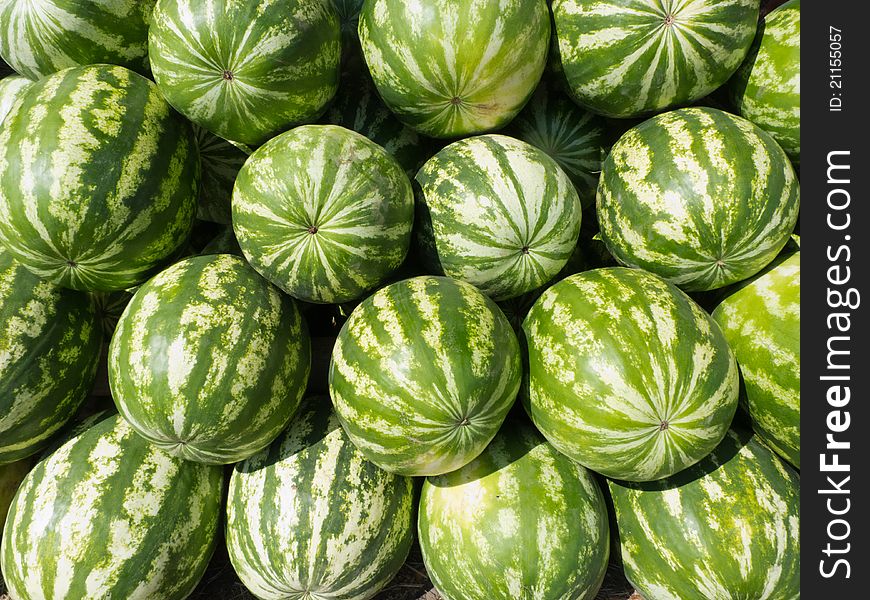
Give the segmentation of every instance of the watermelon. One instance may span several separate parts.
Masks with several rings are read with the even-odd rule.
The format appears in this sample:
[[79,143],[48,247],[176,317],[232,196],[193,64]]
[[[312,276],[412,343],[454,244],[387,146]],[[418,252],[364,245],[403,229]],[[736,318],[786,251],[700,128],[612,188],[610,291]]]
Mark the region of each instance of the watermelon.
[[305,400],[287,430],[268,448],[236,466],[231,477],[227,506],[226,540],[231,561],[242,582],[259,598],[266,600],[309,597],[342,599],[369,598],[392,579],[404,562],[413,540],[413,522],[416,506],[414,484],[412,479],[384,471],[367,461],[343,431],[327,397],[314,397]]
[[389,471],[407,475],[437,475],[458,469],[475,458],[494,437],[516,397],[521,380],[521,364],[518,340],[510,325],[495,303],[469,284],[443,277],[420,276],[389,285],[360,303],[343,326],[334,345],[329,373],[329,390],[338,415],[351,440],[369,460]]
[[780,145],[795,163],[799,163],[800,151],[800,0],[790,0],[768,14],[759,25],[755,41],[746,59],[730,82],[728,89],[731,101],[737,112],[769,133]]
[[47,444],[49,439],[71,418],[84,400],[93,384],[100,355],[101,331],[93,303],[86,294],[60,288],[49,282],[40,279],[16,263],[8,252],[0,245],[0,464],[9,463],[34,454]]
[[125,290],[113,292],[96,292],[91,294],[102,331],[106,340],[110,340],[120,317],[133,295],[134,290],[131,291]]
[[11,75],[0,79],[0,124],[4,120],[6,116],[10,111],[15,103],[33,83],[30,79],[17,75]]
[[800,598],[799,479],[796,473],[786,466],[763,444],[747,433],[731,431],[716,450],[706,459],[674,477],[657,482],[641,484],[609,481],[618,524],[622,559],[628,579],[646,600],[698,599],[727,600],[742,598],[756,600],[796,600]]
[[155,80],[171,105],[196,124],[227,140],[256,146],[297,124],[317,119],[338,87],[340,52],[340,23],[330,0],[288,0],[266,3],[256,0],[158,0],[152,16],[149,38],[149,52]]
[[511,600],[519,598],[592,600],[601,586],[609,556],[609,531],[607,511],[601,490],[590,472],[552,448],[531,425],[508,422],[481,455],[467,465],[448,474],[427,478],[422,490],[418,522],[419,538],[426,569],[441,596],[447,600]]
[[597,269],[570,276],[546,290],[527,315],[522,327],[528,347],[528,393],[522,396],[528,412],[537,427],[556,448],[583,465],[609,477],[633,481],[655,480],[677,473],[709,454],[724,437],[737,408],[739,376],[734,356],[716,322],[679,289],[651,273],[616,267]]
[[478,0],[429,0],[425,5],[399,0],[370,0],[364,3],[359,19],[359,36],[365,58],[381,97],[398,118],[421,133],[434,137],[451,138],[484,132],[504,126],[519,112],[533,92],[543,72],[547,57],[550,32],[549,14],[544,0],[506,0],[497,3]]
[[140,435],[163,450],[181,458],[211,464],[228,464],[244,459],[268,445],[288,423],[304,392],[310,368],[310,343],[307,327],[295,303],[261,278],[242,258],[226,254],[186,258],[157,275],[138,289],[119,320],[109,348],[109,383],[119,412]]
[[89,291],[115,291],[135,286],[182,245],[193,224],[200,164],[191,127],[166,104],[156,86],[145,78],[119,66],[97,65],[69,68],[30,85],[0,127],[0,240],[20,263],[43,278],[74,289]]
[[553,78],[545,78],[539,85],[526,107],[511,123],[505,132],[542,150],[555,160],[573,182],[584,209],[594,205],[599,176],[607,142],[606,120],[577,106],[563,91]]
[[418,243],[432,271],[469,282],[496,300],[511,298],[540,287],[553,277],[564,266],[577,244],[582,214],[582,206],[571,181],[554,160],[543,151],[529,144],[503,135],[487,134],[454,142],[426,162],[417,175]]
[[749,278],[771,262],[788,241],[799,215],[800,188],[789,158],[768,134],[742,118],[711,108],[688,108],[662,114],[631,129],[620,138],[603,164],[597,203],[602,237],[610,252],[622,264],[651,271],[689,291],[704,291],[718,288]]
[[279,135],[254,152],[239,174],[233,194],[233,226],[240,246],[249,262],[266,278],[292,296],[308,302],[323,303],[341,303],[357,298],[383,281],[386,276],[400,265],[407,254],[413,222],[413,193],[410,182],[400,165],[380,146],[353,131],[333,125],[306,125]]
[[[0,465],[0,534],[4,528],[5,520],[9,507],[18,488],[25,477],[30,470],[32,463],[31,459],[27,458],[12,463]],[[2,584],[0,584],[0,591],[2,591]]]
[[215,545],[220,512],[223,476],[220,468],[195,464],[172,457],[144,441],[118,416],[105,419],[69,441],[35,467],[24,480],[10,508],[0,550],[0,565],[11,596],[19,600],[80,600],[84,598],[104,598],[180,600],[188,596],[204,572]]
[[224,224],[231,224],[231,201],[233,188],[238,172],[246,161],[248,154],[232,143],[217,136],[198,126],[194,127],[201,164],[201,182],[197,212],[197,219]]
[[338,16],[340,25],[342,53],[345,59],[351,58],[359,55],[360,49],[360,44],[358,34],[358,25],[360,13],[364,0],[330,0]]
[[231,225],[226,225],[204,246],[200,254],[204,255],[211,254],[232,254],[242,257],[243,255],[235,236],[233,229]]
[[351,59],[343,70],[338,94],[321,120],[321,123],[337,125],[358,132],[381,146],[398,161],[409,177],[413,178],[417,171],[430,156],[431,141],[422,137],[414,130],[400,122],[379,98],[366,66],[361,59]]
[[768,269],[746,285],[734,290],[718,305],[713,314],[735,354],[745,386],[747,407],[753,422],[753,428],[766,443],[795,467],[800,468],[800,251]]
[[725,83],[742,63],[752,43],[759,14],[759,2],[755,0],[687,0],[680,2],[653,0],[554,0],[552,6],[561,64],[572,94],[580,105],[599,114],[620,118],[635,117],[690,103],[705,96]]
[[0,54],[19,73],[34,81],[69,67],[105,63],[124,66],[144,74],[148,74],[147,38],[149,19],[156,0],[41,0],[37,2],[13,0],[0,1]]

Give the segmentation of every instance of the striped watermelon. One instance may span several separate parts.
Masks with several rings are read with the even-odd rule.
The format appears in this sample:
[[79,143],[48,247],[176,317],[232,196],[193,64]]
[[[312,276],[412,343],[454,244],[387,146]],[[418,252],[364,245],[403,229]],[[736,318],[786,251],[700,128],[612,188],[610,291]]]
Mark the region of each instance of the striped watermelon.
[[328,396],[306,399],[287,430],[268,448],[236,466],[231,477],[227,508],[226,540],[232,564],[244,584],[259,598],[266,600],[297,598],[363,599],[372,596],[397,573],[409,551],[413,537],[413,520],[416,507],[413,479],[385,472],[367,461],[349,440],[332,410]]
[[346,59],[359,55],[361,49],[358,34],[358,25],[360,13],[364,0],[330,0],[339,18],[341,33],[342,56]]
[[200,254],[204,255],[211,254],[233,254],[242,258],[243,254],[234,233],[233,229],[231,225],[226,225],[221,231],[204,246]]
[[181,246],[192,226],[199,175],[199,162],[191,129],[168,105],[152,82],[120,66],[96,65],[66,69],[32,84],[0,126],[0,242],[5,243],[17,261],[40,276],[64,286],[87,291],[107,291],[125,289],[143,281],[154,268]]
[[653,483],[637,484],[609,481],[618,524],[622,558],[628,579],[646,600],[700,599],[711,600],[796,600],[800,597],[799,478],[764,445],[748,434],[731,431],[720,445],[708,458],[672,478]]
[[35,2],[27,0],[0,0],[0,54],[19,73],[34,81],[69,67],[105,63],[124,66],[144,74],[148,74],[147,38],[149,19],[156,0],[40,0]]
[[378,96],[376,90],[365,65],[361,59],[350,59],[343,71],[338,94],[321,120],[322,123],[337,125],[358,132],[381,146],[398,161],[409,177],[413,178],[420,167],[431,155],[431,141],[417,134],[415,130],[402,124],[383,103]]
[[288,423],[304,392],[310,367],[310,343],[307,328],[294,302],[270,285],[239,257],[223,254],[187,258],[160,273],[138,289],[119,320],[109,348],[109,379],[113,397],[121,415],[147,440],[177,457],[212,464],[227,464],[247,458],[270,443]]
[[553,0],[552,7],[562,66],[573,96],[583,106],[602,115],[623,118],[639,116],[690,103],[705,96],[725,83],[740,65],[751,46],[759,14],[759,0],[593,0]]
[[12,108],[15,102],[23,96],[25,91],[32,85],[33,81],[22,76],[16,75],[11,75],[0,79],[0,124]]
[[519,346],[512,328],[495,304],[471,285],[443,277],[421,276],[401,281],[381,289],[358,306],[341,329],[333,351],[328,384],[336,411],[350,438],[368,459],[389,471],[409,475],[437,475],[457,469],[477,457],[495,435],[518,393],[521,375]]
[[93,383],[100,354],[101,332],[93,304],[86,294],[60,288],[37,277],[13,261],[9,253],[0,246],[0,464],[13,462],[39,451],[48,441],[74,414],[85,398]]
[[712,318],[676,287],[648,272],[617,267],[587,271],[567,278],[545,291],[522,324],[528,346],[529,374],[528,397],[523,397],[529,415],[548,440],[559,450],[589,468],[610,477],[634,481],[647,481],[667,477],[693,464],[711,452],[725,435],[737,408],[739,379],[736,362],[723,334]]
[[123,290],[114,292],[96,292],[91,294],[102,331],[106,339],[110,339],[123,312],[133,295],[132,291]]
[[625,265],[650,270],[691,292],[715,289],[748,278],[769,264],[788,240],[799,215],[799,185],[788,157],[768,134],[742,118],[711,108],[688,108],[662,114],[631,129],[620,138],[603,164],[597,206],[603,240],[614,257]]
[[339,303],[357,298],[378,284],[404,260],[409,245],[413,220],[413,193],[410,182],[399,164],[382,147],[354,132],[334,125],[306,125],[272,139],[253,154],[239,173],[233,196],[233,225],[240,246],[249,262],[265,277],[291,295],[304,301],[322,303]]
[[232,143],[225,140],[198,126],[194,127],[201,164],[201,181],[197,211],[197,219],[224,224],[231,224],[231,201],[234,183],[238,173],[248,157],[247,153]]
[[528,292],[546,283],[563,267],[576,246],[580,229],[582,209],[577,193],[570,180],[553,159],[534,146],[507,136],[490,134],[461,140],[448,146],[424,164],[415,178],[420,187],[417,200],[418,218],[418,242],[431,270],[472,283],[495,300],[502,300]]
[[730,101],[740,114],[766,131],[777,141],[795,163],[799,163],[800,151],[800,0],[790,0],[765,16],[760,25],[752,48],[747,58],[729,84]]
[[594,478],[586,469],[558,452],[530,425],[508,422],[479,457],[457,471],[427,479],[422,490],[418,526],[420,543],[427,572],[443,598],[459,600],[512,600],[522,598],[545,600],[577,599],[592,600],[600,588],[608,562],[609,538],[607,511],[601,490]]
[[601,165],[607,144],[606,120],[580,108],[565,94],[552,78],[544,78],[524,109],[511,123],[506,133],[541,149],[557,162],[574,184],[584,208],[594,205]]
[[[0,533],[2,533],[4,526],[7,513],[16,492],[21,483],[31,468],[32,462],[30,458],[26,458],[9,464],[0,464]],[[0,582],[0,592],[4,591]]]
[[765,442],[793,465],[800,469],[800,253],[799,251],[764,272],[748,284],[730,293],[718,306],[713,313],[736,356],[745,386],[747,403],[754,429]]
[[549,14],[544,0],[505,0],[496,3],[479,0],[429,0],[425,5],[401,0],[370,0],[364,3],[359,20],[359,35],[365,58],[381,97],[401,120],[421,133],[435,137],[449,138],[478,133],[503,127],[518,113],[535,89],[546,63],[550,31]]
[[171,105],[195,123],[223,138],[248,145],[258,145],[296,124],[316,119],[335,93],[338,85],[340,52],[340,23],[330,0],[288,0],[266,3],[256,0],[158,0],[152,18],[149,36],[150,57],[155,80]]
[[63,445],[28,474],[10,508],[0,550],[0,565],[11,596],[18,600],[81,600],[85,598],[122,598],[126,600],[181,600],[189,595],[205,570],[214,547],[220,513],[223,475],[220,468],[195,464],[172,457],[144,441],[118,416],[102,421]]

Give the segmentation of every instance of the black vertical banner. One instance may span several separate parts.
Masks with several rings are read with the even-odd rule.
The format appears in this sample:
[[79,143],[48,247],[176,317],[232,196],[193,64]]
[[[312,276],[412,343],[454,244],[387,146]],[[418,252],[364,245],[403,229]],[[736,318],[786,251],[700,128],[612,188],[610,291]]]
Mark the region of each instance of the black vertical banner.
[[802,594],[807,598],[866,598],[870,574],[870,536],[866,517],[870,502],[870,364],[868,318],[870,307],[870,231],[868,180],[870,176],[870,154],[867,149],[870,132],[870,96],[867,91],[870,38],[866,25],[866,3],[848,0],[804,0],[801,8],[801,96],[802,100],[801,183],[802,296],[801,497]]

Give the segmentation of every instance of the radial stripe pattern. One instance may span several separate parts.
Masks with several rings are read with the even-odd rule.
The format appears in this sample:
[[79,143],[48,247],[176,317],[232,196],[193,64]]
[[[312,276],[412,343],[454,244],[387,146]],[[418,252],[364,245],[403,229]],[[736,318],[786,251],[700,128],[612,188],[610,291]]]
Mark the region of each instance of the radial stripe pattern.
[[413,481],[409,478],[389,473],[368,462],[347,437],[333,411],[328,397],[313,397],[305,400],[287,430],[266,450],[237,465],[232,475],[227,506],[227,544],[231,560],[243,583],[259,598],[266,600],[304,600],[308,598],[343,600],[363,600],[371,597],[395,575],[404,562],[412,542],[416,500]]
[[0,126],[0,242],[5,244],[16,260],[41,277],[71,288],[87,291],[123,290],[142,282],[162,262],[180,247],[192,227],[199,176],[199,161],[191,127],[171,109],[152,82],[122,67],[103,65],[70,68],[33,83]]
[[229,464],[246,458],[268,445],[288,423],[304,392],[310,368],[310,343],[307,328],[294,301],[262,279],[243,259],[226,253],[185,259],[164,271],[139,288],[118,322],[109,350],[109,378],[114,400],[120,412],[140,435],[164,450],[182,458],[212,464]]
[[690,103],[712,92],[726,82],[746,56],[754,37],[760,4],[758,0],[554,0],[552,6],[561,63],[572,93],[580,104],[600,114],[620,118],[634,117]]
[[551,78],[545,78],[521,113],[512,122],[505,132],[542,150],[555,160],[572,181],[585,209],[594,204],[599,175],[606,145],[606,123],[604,119],[577,106]]
[[233,197],[233,226],[240,245],[248,261],[264,276],[292,296],[308,302],[337,303],[353,300],[377,285],[404,260],[408,250],[413,222],[413,194],[410,182],[400,165],[383,148],[355,132],[334,125],[306,125],[287,132],[271,140],[252,155],[239,174]]
[[450,145],[426,162],[416,177],[420,191],[417,201],[418,223],[418,243],[432,270],[472,283],[485,293],[497,300],[513,297],[537,288],[549,281],[565,264],[576,246],[581,224],[582,206],[570,179],[545,152],[529,144],[506,136],[490,134],[461,140]]
[[232,143],[217,136],[198,126],[194,126],[201,163],[201,182],[197,212],[197,218],[222,224],[231,224],[231,203],[233,188],[238,173],[248,157],[247,153]]
[[51,437],[74,415],[92,386],[99,358],[102,338],[94,305],[86,294],[63,289],[39,278],[13,261],[9,253],[0,246],[0,465],[32,455],[46,445]]
[[627,577],[643,598],[651,600],[679,600],[693,598],[716,600],[752,599],[757,600],[798,600],[800,596],[800,484],[798,475],[783,463],[763,444],[747,433],[730,431],[718,448],[706,459],[676,476],[659,482],[640,484],[609,481],[619,530],[622,559]]
[[785,153],[767,133],[744,119],[712,108],[689,108],[662,114],[628,131],[620,138],[603,164],[597,202],[602,237],[612,255],[624,265],[647,269],[692,292],[715,289],[753,276],[774,259],[789,239],[799,216],[800,191],[795,172]]
[[426,159],[434,153],[434,142],[420,135],[413,129],[401,123],[380,99],[362,58],[354,57],[348,60],[343,70],[339,92],[322,119],[322,123],[337,125],[358,132],[381,146],[398,161],[409,177],[413,178]]
[[745,386],[746,398],[754,429],[765,442],[794,466],[800,468],[800,251],[778,262],[750,282],[727,296],[713,313],[736,356]]
[[745,61],[729,84],[732,103],[741,115],[771,134],[795,163],[799,163],[800,153],[800,0],[790,0],[767,15],[759,26],[755,41]]
[[436,137],[455,137],[488,131],[505,125],[518,113],[534,90],[542,74],[546,61],[550,31],[548,10],[544,0],[430,0],[426,2],[408,2],[404,0],[371,0],[364,3],[360,16],[359,35],[365,57],[381,98],[402,121],[424,134]]
[[398,282],[382,289],[360,303],[343,327],[333,350],[329,376],[330,391],[338,416],[353,442],[368,459],[387,470],[408,475],[434,475],[452,471],[468,463],[482,451],[497,432],[518,392],[521,374],[519,346],[511,326],[494,303],[469,284],[441,277],[422,276]]
[[441,476],[427,478],[422,490],[419,519],[419,538],[426,568],[441,596],[447,600],[512,600],[517,598],[590,600],[595,597],[604,577],[609,551],[608,518],[603,496],[594,478],[586,469],[554,449],[530,424],[507,422],[480,457],[461,469]]
[[0,55],[17,72],[34,81],[69,67],[104,63],[124,66],[144,74],[149,71],[147,52],[148,23],[156,0],[0,0]]
[[11,596],[19,600],[80,600],[86,598],[123,598],[127,600],[181,600],[190,594],[205,570],[214,548],[220,512],[223,476],[220,468],[199,465],[172,457],[144,441],[118,416],[105,419],[63,445],[49,457],[39,463],[24,481],[10,509],[0,551],[0,564]]
[[296,124],[316,119],[335,93],[338,85],[341,44],[339,19],[330,0],[288,0],[265,2],[258,0],[158,0],[149,30],[149,51],[155,79],[169,102],[193,122],[225,139],[256,146]]
[[589,468],[610,477],[634,481],[649,481],[669,476],[700,460],[715,448],[725,434],[738,405],[738,373],[735,359],[720,329],[713,319],[677,288],[654,275],[642,271],[616,267],[588,271],[568,277],[545,291],[522,324],[528,346],[528,397],[524,397],[529,415],[544,435],[559,450]]

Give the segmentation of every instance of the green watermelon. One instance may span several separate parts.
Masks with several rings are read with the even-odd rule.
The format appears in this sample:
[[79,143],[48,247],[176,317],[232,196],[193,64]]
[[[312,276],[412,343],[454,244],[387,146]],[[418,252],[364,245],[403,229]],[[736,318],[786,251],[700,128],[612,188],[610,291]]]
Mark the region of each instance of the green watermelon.
[[622,559],[628,579],[646,600],[704,599],[709,600],[796,600],[800,598],[799,479],[796,473],[786,466],[764,445],[748,434],[731,431],[715,451],[706,459],[674,477],[657,482],[640,484],[609,481],[618,524]]
[[152,18],[149,34],[149,52],[155,80],[171,105],[195,123],[225,139],[251,145],[258,145],[297,124],[317,119],[338,87],[340,52],[340,23],[330,0],[287,0],[265,3],[258,0],[158,0]]
[[40,279],[13,261],[9,253],[0,245],[0,464],[13,462],[37,452],[48,443],[49,438],[71,418],[84,400],[93,384],[100,355],[101,331],[93,303],[86,294],[60,288],[49,282]]
[[360,44],[358,34],[358,25],[360,13],[364,0],[330,0],[339,18],[341,37],[342,54],[345,59],[360,55]]
[[243,254],[234,233],[233,229],[231,225],[226,225],[204,246],[200,254],[204,255],[211,254],[231,254],[242,257]]
[[222,469],[195,464],[172,457],[143,440],[119,416],[105,419],[66,443],[38,464],[25,479],[10,508],[0,550],[0,565],[11,596],[18,600],[80,600],[87,598],[138,600],[181,600],[190,594],[205,570],[215,544],[222,499]]
[[97,65],[67,69],[38,81],[29,87],[0,127],[0,240],[20,263],[43,278],[71,288],[87,291],[109,291],[126,289],[146,279],[150,272],[179,248],[192,228],[199,177],[199,162],[191,127],[166,104],[156,86],[145,78],[119,66]]
[[675,286],[645,271],[617,267],[591,270],[567,278],[549,288],[531,309],[522,327],[528,347],[528,393],[522,396],[528,413],[546,438],[560,451],[589,468],[610,477],[634,481],[649,481],[669,476],[693,464],[711,452],[723,438],[737,409],[739,376],[734,356],[714,320]]
[[505,132],[542,150],[555,160],[574,184],[584,208],[594,205],[599,176],[607,144],[606,120],[579,107],[566,95],[552,78],[545,77],[524,109],[511,123]]
[[233,188],[238,172],[246,161],[248,154],[232,143],[217,136],[198,126],[194,126],[201,164],[201,181],[197,211],[197,219],[224,224],[231,224],[231,201]]
[[410,182],[399,164],[380,146],[353,131],[333,125],[306,125],[279,135],[254,152],[239,174],[233,194],[233,226],[240,246],[249,262],[266,278],[292,296],[308,302],[339,303],[357,298],[383,281],[387,275],[401,264],[407,254],[413,222],[413,193]]
[[0,124],[4,120],[6,116],[10,111],[17,100],[21,98],[26,90],[32,85],[33,81],[25,77],[17,75],[11,75],[0,79]]
[[305,400],[287,430],[268,448],[236,466],[231,477],[227,508],[226,540],[231,561],[242,582],[259,598],[266,600],[298,598],[362,599],[371,597],[395,575],[404,562],[413,540],[413,521],[416,510],[414,483],[412,479],[384,471],[366,460],[350,441],[332,410],[328,397],[314,397]]
[[577,244],[583,208],[571,181],[554,160],[543,151],[527,143],[502,135],[487,134],[454,142],[426,162],[417,175],[418,243],[432,270],[473,284],[486,294],[497,300],[507,299],[535,289],[546,283],[564,266]]
[[788,241],[799,215],[800,193],[797,177],[785,153],[767,133],[742,118],[711,108],[688,108],[662,114],[631,129],[620,138],[603,164],[597,206],[603,240],[614,257],[622,264],[651,271],[689,291],[704,291],[718,288],[749,278],[771,262]]
[[427,478],[421,495],[418,526],[420,544],[426,569],[441,596],[447,600],[512,600],[522,598],[545,600],[593,600],[601,585],[608,561],[609,535],[607,511],[601,490],[591,473],[556,450],[529,424],[508,422],[479,457],[467,465],[448,474]]
[[690,103],[705,96],[725,83],[741,64],[751,46],[759,14],[759,0],[685,0],[681,2],[653,0],[553,0],[552,7],[562,67],[572,94],[579,104],[599,114],[620,118],[635,117]]
[[49,0],[29,1],[7,0],[0,3],[0,54],[19,73],[34,81],[69,67],[105,63],[124,66],[144,74],[148,74],[147,37],[150,15],[156,0]]
[[339,417],[351,440],[369,460],[389,471],[407,475],[438,475],[460,468],[480,454],[495,435],[517,395],[521,377],[520,351],[516,335],[496,304],[469,284],[442,277],[419,276],[389,285],[363,301],[344,324],[335,343],[329,373],[330,393]]
[[729,83],[729,91],[732,104],[741,115],[766,131],[777,141],[795,163],[799,163],[800,151],[800,0],[790,0],[768,14],[759,26],[754,44],[743,64]]
[[96,292],[91,294],[105,339],[110,340],[118,321],[127,305],[132,297],[134,291],[122,290],[114,292]]
[[713,314],[735,354],[745,386],[747,406],[756,432],[771,447],[794,466],[800,469],[800,253],[799,251],[766,271],[746,285],[730,293],[715,310]]
[[364,63],[361,59],[351,59],[343,71],[338,94],[321,120],[322,123],[337,125],[358,132],[381,146],[398,161],[409,177],[413,178],[420,167],[431,155],[431,141],[418,135],[416,131],[402,124],[380,99]]
[[497,3],[478,0],[429,0],[425,5],[404,0],[370,0],[364,3],[359,19],[359,35],[365,58],[381,97],[398,118],[421,133],[434,137],[449,138],[479,133],[504,126],[518,113],[536,88],[546,63],[550,33],[549,14],[544,0],[505,0]]
[[167,452],[186,459],[211,464],[227,464],[244,459],[268,445],[288,423],[304,392],[310,368],[310,343],[307,327],[294,302],[269,284],[239,257],[223,254],[186,258],[157,275],[138,289],[119,320],[109,348],[109,383],[119,412],[141,436]]
[[[16,492],[21,483],[31,468],[32,462],[30,458],[26,458],[9,464],[0,464],[0,533],[2,533],[4,526],[7,513]],[[0,591],[2,591],[2,584],[0,584]]]

